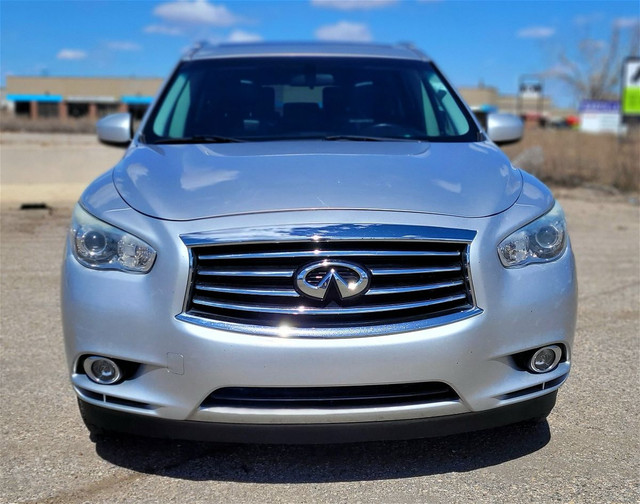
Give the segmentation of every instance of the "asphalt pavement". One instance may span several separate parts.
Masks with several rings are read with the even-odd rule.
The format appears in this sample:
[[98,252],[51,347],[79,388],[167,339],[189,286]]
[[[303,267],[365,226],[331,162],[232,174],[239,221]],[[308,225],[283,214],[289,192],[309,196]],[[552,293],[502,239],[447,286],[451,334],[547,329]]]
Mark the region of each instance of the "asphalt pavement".
[[120,437],[91,441],[77,411],[76,400],[67,377],[59,309],[60,262],[72,201],[58,202],[43,210],[19,210],[19,198],[3,198],[0,235],[1,315],[1,414],[0,502],[84,503],[197,502],[341,502],[388,503],[392,502],[631,503],[640,502],[640,331],[640,219],[638,206],[624,197],[606,194],[598,190],[562,190],[557,192],[568,216],[570,231],[577,259],[580,287],[578,324],[571,376],[558,395],[558,402],[548,421],[534,426],[519,425],[439,439],[320,446],[220,445]]

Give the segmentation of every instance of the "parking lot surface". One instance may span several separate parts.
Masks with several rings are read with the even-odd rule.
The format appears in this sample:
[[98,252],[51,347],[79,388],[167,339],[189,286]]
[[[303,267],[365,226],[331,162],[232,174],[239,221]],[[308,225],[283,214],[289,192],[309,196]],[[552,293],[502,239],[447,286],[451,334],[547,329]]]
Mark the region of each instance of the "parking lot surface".
[[[343,502],[388,503],[392,502],[633,503],[640,501],[640,311],[640,216],[636,200],[594,188],[555,191],[566,212],[578,266],[580,289],[578,322],[572,372],[548,421],[534,426],[521,425],[438,439],[322,446],[222,445],[127,438],[107,438],[92,442],[79,417],[74,396],[66,374],[59,308],[60,262],[70,211],[82,187],[120,157],[121,151],[100,146],[91,138],[4,134],[0,148],[2,205],[0,239],[1,309],[1,417],[0,502],[84,503],[183,502]],[[21,203],[47,203],[46,209],[19,210]]]

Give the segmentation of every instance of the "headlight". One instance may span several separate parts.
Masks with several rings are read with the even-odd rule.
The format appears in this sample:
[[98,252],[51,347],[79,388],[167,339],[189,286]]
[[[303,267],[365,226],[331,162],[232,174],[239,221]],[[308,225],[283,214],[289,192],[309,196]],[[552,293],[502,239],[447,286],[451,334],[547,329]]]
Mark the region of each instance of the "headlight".
[[502,264],[506,267],[520,267],[534,263],[550,262],[558,258],[566,250],[567,237],[565,217],[561,206],[556,202],[553,208],[547,213],[536,220],[513,233],[501,242],[498,247],[498,253]]
[[97,219],[85,211],[80,205],[76,205],[73,215],[70,232],[70,243],[74,255],[79,262],[88,268],[118,270],[130,272],[147,273],[153,265],[156,255],[155,250],[143,241],[134,236]]

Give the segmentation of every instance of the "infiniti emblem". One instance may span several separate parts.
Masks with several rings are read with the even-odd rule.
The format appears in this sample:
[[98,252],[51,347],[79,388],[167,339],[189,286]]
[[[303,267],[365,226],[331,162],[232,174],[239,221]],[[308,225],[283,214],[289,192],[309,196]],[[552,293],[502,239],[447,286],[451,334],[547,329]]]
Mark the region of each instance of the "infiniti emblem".
[[332,284],[336,287],[341,300],[361,295],[368,288],[370,281],[369,274],[361,267],[351,263],[339,261],[323,260],[308,265],[300,270],[295,279],[295,284],[298,290],[305,295],[314,299],[325,300]]

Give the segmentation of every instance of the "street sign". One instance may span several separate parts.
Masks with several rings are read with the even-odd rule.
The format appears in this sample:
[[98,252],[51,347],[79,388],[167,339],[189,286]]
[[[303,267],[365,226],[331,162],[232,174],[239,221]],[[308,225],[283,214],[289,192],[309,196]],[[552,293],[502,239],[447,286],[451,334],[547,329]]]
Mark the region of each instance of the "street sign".
[[519,88],[520,94],[523,98],[530,99],[537,99],[541,96],[542,92],[542,84],[539,82],[529,82],[527,83],[521,83]]
[[629,57],[624,62],[623,66],[621,104],[622,113],[625,123],[631,119],[637,121],[640,117],[640,57]]
[[584,132],[595,133],[609,133],[620,134],[624,131],[621,125],[620,118],[620,103],[616,101],[588,100],[582,100],[579,105],[580,123],[580,130]]
[[535,117],[539,120],[543,118],[544,114],[544,104],[543,83],[538,75],[523,75],[519,77],[519,91],[517,97],[517,113],[522,117],[531,116]]

